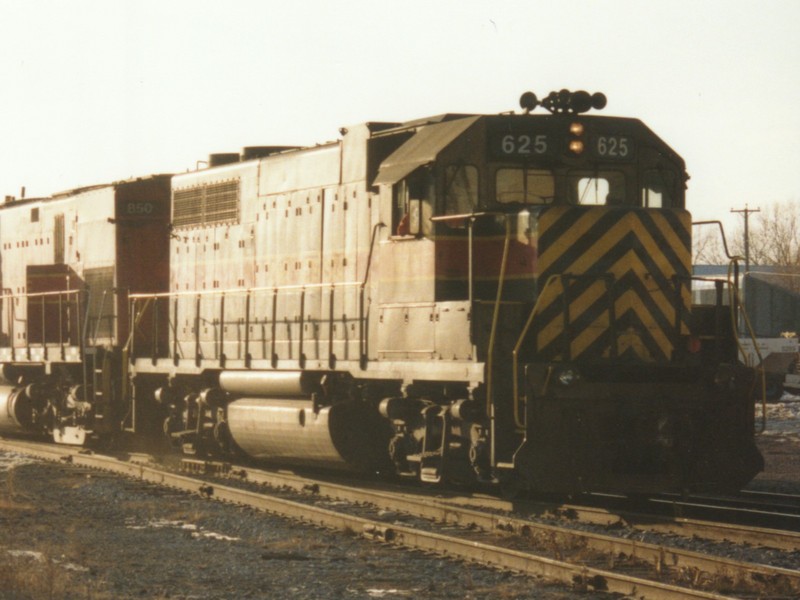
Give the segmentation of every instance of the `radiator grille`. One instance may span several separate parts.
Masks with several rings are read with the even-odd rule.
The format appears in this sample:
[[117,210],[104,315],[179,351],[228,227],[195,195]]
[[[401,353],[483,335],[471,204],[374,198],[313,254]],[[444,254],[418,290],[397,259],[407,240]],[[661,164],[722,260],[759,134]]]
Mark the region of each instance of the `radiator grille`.
[[172,225],[177,228],[209,225],[228,222],[234,222],[238,221],[239,207],[240,185],[238,180],[210,184],[174,191],[173,198],[173,214]]

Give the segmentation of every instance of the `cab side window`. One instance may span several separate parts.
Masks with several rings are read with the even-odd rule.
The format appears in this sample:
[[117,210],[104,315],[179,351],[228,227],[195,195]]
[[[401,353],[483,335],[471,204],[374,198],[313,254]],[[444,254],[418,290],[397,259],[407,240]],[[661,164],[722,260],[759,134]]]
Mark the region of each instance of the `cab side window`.
[[677,203],[674,197],[675,183],[676,178],[674,172],[662,169],[645,171],[643,180],[642,193],[642,206],[652,208],[667,208],[676,206]]
[[434,184],[432,175],[429,169],[422,167],[413,172],[393,186],[393,235],[398,236],[418,236],[430,234],[430,218],[432,214],[432,204],[434,192]]

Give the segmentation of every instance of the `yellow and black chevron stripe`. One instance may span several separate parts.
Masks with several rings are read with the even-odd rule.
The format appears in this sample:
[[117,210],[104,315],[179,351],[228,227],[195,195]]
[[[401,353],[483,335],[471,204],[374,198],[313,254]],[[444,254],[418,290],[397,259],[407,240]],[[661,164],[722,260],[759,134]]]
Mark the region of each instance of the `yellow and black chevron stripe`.
[[538,278],[540,287],[553,275],[559,276],[542,292],[534,322],[537,355],[548,360],[568,360],[602,358],[658,362],[669,361],[679,337],[688,331],[691,297],[688,279],[691,267],[691,216],[685,210],[558,206],[541,211],[538,228]]

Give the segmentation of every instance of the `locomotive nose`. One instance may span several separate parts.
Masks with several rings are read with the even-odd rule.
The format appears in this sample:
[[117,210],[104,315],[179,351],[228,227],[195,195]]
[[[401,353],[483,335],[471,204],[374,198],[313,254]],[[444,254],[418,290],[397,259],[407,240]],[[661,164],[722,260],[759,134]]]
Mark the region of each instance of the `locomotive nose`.
[[658,419],[656,426],[657,432],[655,438],[657,444],[664,448],[671,448],[675,446],[676,440],[676,436],[677,424],[674,419],[668,416],[663,416]]

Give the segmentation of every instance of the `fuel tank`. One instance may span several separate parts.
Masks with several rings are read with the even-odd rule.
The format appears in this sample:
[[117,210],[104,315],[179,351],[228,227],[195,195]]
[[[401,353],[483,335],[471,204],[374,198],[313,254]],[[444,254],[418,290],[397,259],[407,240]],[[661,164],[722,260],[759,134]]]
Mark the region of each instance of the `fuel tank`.
[[312,466],[369,472],[380,470],[389,464],[387,448],[389,432],[376,410],[366,404],[349,402],[316,408],[311,400],[299,398],[279,398],[247,397],[235,400],[227,405],[227,418],[230,434],[235,443],[247,454],[260,460],[305,466]]
[[14,387],[6,385],[0,385],[0,434],[19,433],[23,431],[29,431],[33,428],[34,414],[34,409],[32,401],[25,392],[25,388],[21,387]]

